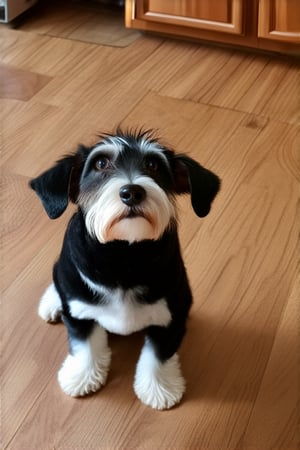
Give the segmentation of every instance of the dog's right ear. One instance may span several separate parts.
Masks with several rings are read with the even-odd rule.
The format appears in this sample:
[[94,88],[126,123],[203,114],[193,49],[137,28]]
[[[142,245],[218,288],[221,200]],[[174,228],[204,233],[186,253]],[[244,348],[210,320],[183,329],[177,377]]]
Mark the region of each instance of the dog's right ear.
[[79,180],[85,158],[89,151],[89,149],[81,145],[76,153],[65,157],[57,162],[56,165],[44,172],[39,176],[31,180],[29,184],[32,189],[37,193],[48,215],[51,219],[55,219],[61,216],[68,206],[69,199],[75,203],[78,192]]
[[68,205],[69,197],[69,189],[74,156],[67,156],[56,163],[56,165],[46,171],[36,178],[30,181],[30,187],[37,193],[48,215],[51,219],[55,219],[62,215]]

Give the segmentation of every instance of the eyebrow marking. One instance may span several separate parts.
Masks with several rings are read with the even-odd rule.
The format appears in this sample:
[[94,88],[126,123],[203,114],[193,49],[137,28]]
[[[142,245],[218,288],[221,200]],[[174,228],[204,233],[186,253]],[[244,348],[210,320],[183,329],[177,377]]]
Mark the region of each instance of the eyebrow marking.
[[104,140],[97,144],[92,151],[89,156],[87,162],[89,163],[99,152],[99,155],[104,154],[109,154],[115,161],[120,153],[126,152],[126,148],[130,148],[134,143],[134,148],[139,150],[143,155],[151,154],[154,156],[156,155],[162,159],[168,165],[168,159],[164,152],[164,148],[158,143],[160,142],[153,141],[144,137],[139,137],[135,140],[121,136],[106,136]]

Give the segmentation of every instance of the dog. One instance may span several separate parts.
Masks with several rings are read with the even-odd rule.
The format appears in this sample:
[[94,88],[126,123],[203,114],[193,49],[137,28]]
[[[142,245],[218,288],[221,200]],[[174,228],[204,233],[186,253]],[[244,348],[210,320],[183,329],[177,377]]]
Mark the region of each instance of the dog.
[[39,314],[44,321],[53,322],[62,319],[67,329],[69,345],[69,353],[58,373],[58,381],[63,391],[70,396],[79,397],[99,390],[106,382],[112,353],[108,345],[107,332],[125,335],[144,330],[145,340],[137,365],[134,382],[134,391],[141,402],[156,409],[167,409],[179,403],[185,391],[185,381],[182,375],[177,352],[186,331],[186,322],[192,302],[192,295],[181,253],[177,228],[177,217],[175,199],[177,195],[190,194],[192,207],[197,216],[203,217],[207,215],[220,186],[220,179],[214,173],[200,165],[186,154],[177,154],[161,142],[152,131],[117,129],[116,134],[102,134],[97,144],[90,147],[80,145],[75,153],[66,156],[44,173],[30,181],[30,186],[38,195],[49,217],[55,219],[61,216],[71,201],[77,205],[77,211],[70,220],[65,235],[60,256],[53,269],[53,283],[49,286],[40,300]]

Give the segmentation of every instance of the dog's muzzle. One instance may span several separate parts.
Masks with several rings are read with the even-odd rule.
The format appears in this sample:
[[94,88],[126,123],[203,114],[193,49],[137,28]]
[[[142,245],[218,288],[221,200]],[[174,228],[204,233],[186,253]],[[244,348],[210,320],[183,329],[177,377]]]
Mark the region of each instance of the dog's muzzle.
[[146,197],[146,193],[145,189],[141,186],[136,184],[128,184],[123,186],[122,186],[119,191],[119,195],[121,200],[126,206],[133,207],[140,204]]

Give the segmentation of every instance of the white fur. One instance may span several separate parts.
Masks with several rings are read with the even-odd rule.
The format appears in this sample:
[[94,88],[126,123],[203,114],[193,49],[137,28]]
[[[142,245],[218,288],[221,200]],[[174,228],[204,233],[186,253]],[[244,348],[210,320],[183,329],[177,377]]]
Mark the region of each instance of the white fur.
[[[106,136],[99,144],[95,146],[90,156],[92,159],[96,152],[110,152],[116,156],[123,151],[124,147],[128,145],[128,140],[120,136]],[[152,153],[157,152],[167,161],[166,157],[163,153],[163,149],[158,142],[154,142],[150,140],[145,136],[138,140],[139,146],[142,151],[146,153],[148,152]]]
[[91,335],[87,340],[83,341],[72,342],[72,354],[68,355],[58,373],[58,381],[63,391],[67,394],[73,397],[82,396],[98,390],[105,384],[109,368],[111,357],[111,352],[107,344],[107,336],[105,330],[96,325]]
[[99,293],[104,297],[102,303],[98,305],[92,305],[76,299],[70,301],[70,313],[74,318],[83,319],[92,319],[99,323],[105,330],[122,335],[127,335],[145,328],[151,325],[166,326],[171,322],[171,315],[165,299],[161,299],[153,304],[148,304],[140,303],[137,299],[143,292],[143,287],[137,287],[133,289],[125,290],[120,288],[112,289],[107,289],[94,283],[82,274],[81,276],[84,281],[94,293]]
[[99,242],[104,243],[116,239],[114,231],[114,226],[119,220],[126,219],[128,212],[128,207],[121,200],[119,194],[120,188],[130,182],[142,186],[146,192],[146,198],[138,208],[145,220],[147,220],[149,225],[145,228],[146,232],[140,232],[137,227],[131,228],[134,219],[128,219],[125,228],[123,226],[120,236],[117,236],[119,239],[126,240],[130,242],[138,241],[142,239],[158,239],[168,227],[172,219],[176,214],[174,205],[165,192],[150,177],[138,175],[129,180],[126,176],[112,178],[92,196],[82,195],[79,199],[79,204],[82,206],[85,213],[85,221],[88,232],[93,237],[97,238]]
[[180,402],[185,390],[185,381],[182,376],[177,353],[168,360],[163,363],[159,361],[155,354],[155,351],[150,343],[147,340],[141,352],[141,355],[137,365],[134,384],[134,389],[137,396],[143,403],[155,409],[168,409]]
[[136,217],[132,218],[125,218],[121,220],[116,222],[111,228],[108,236],[110,240],[125,240],[131,243],[135,241],[141,241],[146,239],[150,239],[154,240],[157,236],[153,227],[149,221],[143,217]]
[[55,322],[59,320],[61,316],[62,310],[62,306],[60,297],[53,282],[46,290],[41,299],[39,304],[38,313],[40,317],[44,320],[48,322]]
[[107,288],[106,288],[102,285],[98,283],[96,283],[91,280],[86,276],[79,270],[79,274],[82,280],[88,287],[94,295],[99,294],[97,295],[105,296],[107,292]]

